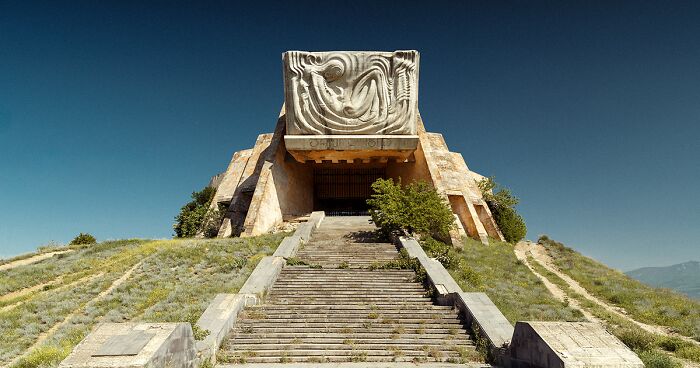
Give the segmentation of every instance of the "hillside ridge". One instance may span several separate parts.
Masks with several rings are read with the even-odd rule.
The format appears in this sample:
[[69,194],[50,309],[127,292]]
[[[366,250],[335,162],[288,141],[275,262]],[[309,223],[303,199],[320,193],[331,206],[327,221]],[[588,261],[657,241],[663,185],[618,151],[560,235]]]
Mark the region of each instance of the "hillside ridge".
[[700,299],[700,262],[696,261],[689,261],[668,266],[644,267],[626,272],[627,275],[642,282],[655,287],[670,288],[678,291],[696,299]]

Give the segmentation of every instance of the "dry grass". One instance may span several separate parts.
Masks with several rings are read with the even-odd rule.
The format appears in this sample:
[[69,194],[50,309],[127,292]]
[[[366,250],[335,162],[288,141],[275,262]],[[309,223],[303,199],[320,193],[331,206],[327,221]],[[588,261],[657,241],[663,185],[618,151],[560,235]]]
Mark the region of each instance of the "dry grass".
[[[17,290],[23,283],[28,287],[63,275],[63,283],[92,274],[105,274],[71,288],[53,288],[33,294],[22,304],[12,310],[0,313],[0,363],[5,364],[31,346],[38,336],[74,313],[72,317],[37,349],[18,362],[14,367],[55,367],[97,322],[147,321],[151,322],[196,321],[216,293],[234,293],[240,288],[259,260],[274,251],[286,233],[258,237],[206,240],[191,239],[159,241],[133,240],[101,243],[69,254],[65,257],[20,267],[0,274],[0,280],[10,280],[10,285],[3,290]],[[86,304],[139,261],[144,261],[131,277],[104,298],[95,303]]]

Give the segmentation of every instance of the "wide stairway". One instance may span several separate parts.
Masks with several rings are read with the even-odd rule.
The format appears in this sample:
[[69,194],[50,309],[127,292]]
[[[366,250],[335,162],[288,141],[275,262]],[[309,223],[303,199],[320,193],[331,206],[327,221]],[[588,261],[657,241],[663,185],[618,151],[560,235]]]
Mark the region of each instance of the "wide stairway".
[[478,355],[455,310],[450,307],[434,305],[422,284],[418,282],[414,271],[402,269],[368,269],[372,264],[379,265],[399,258],[395,245],[376,241],[373,233],[375,229],[367,217],[327,217],[308,243],[297,254],[303,265],[285,266],[263,305],[248,308],[240,315],[233,332],[224,342],[217,357],[220,362],[239,363],[332,362],[442,362],[463,363],[474,361]]

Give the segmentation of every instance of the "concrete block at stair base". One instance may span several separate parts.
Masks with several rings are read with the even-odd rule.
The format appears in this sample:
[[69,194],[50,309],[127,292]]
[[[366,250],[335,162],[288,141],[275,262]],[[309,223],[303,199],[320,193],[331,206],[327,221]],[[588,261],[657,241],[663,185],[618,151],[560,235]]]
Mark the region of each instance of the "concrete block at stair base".
[[260,261],[243,286],[239,291],[240,294],[253,294],[257,296],[261,296],[265,295],[277,278],[286,262],[283,257],[267,256]]
[[314,225],[310,222],[307,222],[300,224],[297,228],[294,234],[294,236],[298,236],[300,238],[305,242],[309,241],[314,230]]
[[284,238],[278,247],[273,255],[274,257],[278,257],[289,258],[294,257],[301,245],[302,241],[301,237],[296,235],[292,235]]
[[311,214],[308,222],[313,224],[313,230],[316,230],[320,226],[322,222],[325,217],[325,212],[323,211],[315,211],[311,213]]
[[258,298],[252,294],[218,294],[210,304],[199,319],[196,324],[199,328],[210,331],[203,341],[205,347],[211,350],[210,353],[214,353],[225,337],[233,327],[236,319],[238,315],[245,307],[257,304]]
[[537,367],[546,368],[591,367],[640,368],[645,367],[638,356],[614,336],[609,333],[599,324],[587,322],[517,322],[510,347],[511,367]]
[[513,336],[514,328],[497,307],[485,293],[477,292],[462,292],[457,294],[455,304],[458,309],[464,312],[467,326],[471,327],[474,325],[478,326],[481,335],[488,340],[492,348],[500,349],[508,344]]
[[60,363],[59,368],[86,368],[141,367],[156,368],[175,367],[192,368],[196,366],[197,354],[192,329],[189,323],[105,323],[99,325],[75,347],[69,356]]

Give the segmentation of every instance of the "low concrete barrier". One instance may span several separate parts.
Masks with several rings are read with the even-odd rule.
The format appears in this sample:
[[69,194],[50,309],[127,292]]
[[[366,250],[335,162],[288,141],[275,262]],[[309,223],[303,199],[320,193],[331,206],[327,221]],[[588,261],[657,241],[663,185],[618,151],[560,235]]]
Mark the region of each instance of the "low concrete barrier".
[[459,310],[464,312],[465,320],[468,326],[477,327],[482,338],[485,338],[491,346],[491,350],[498,350],[493,352],[493,356],[502,356],[506,353],[506,349],[513,335],[514,329],[510,323],[497,307],[485,293],[479,292],[459,292],[455,299],[455,305]]
[[437,303],[444,305],[454,305],[464,316],[469,328],[478,327],[481,337],[487,340],[492,358],[497,362],[502,361],[502,357],[506,352],[505,348],[513,333],[513,327],[485,293],[465,293],[440,262],[433,258],[429,258],[417,240],[407,237],[399,237],[399,245],[408,252],[409,257],[417,259],[425,271],[428,281],[435,289],[437,293]]
[[296,235],[291,235],[293,236],[285,237],[278,247],[273,255],[274,257],[290,258],[294,256],[300,247],[302,243],[301,237]]
[[284,258],[280,257],[269,256],[262,258],[258,264],[239,291],[239,294],[253,294],[259,297],[263,297],[276,280],[286,262]]
[[257,296],[253,294],[218,294],[209,305],[196,324],[200,328],[210,332],[203,341],[197,342],[197,349],[199,353],[208,357],[213,356],[223,340],[232,328],[238,315],[245,307],[257,304],[258,300]]

